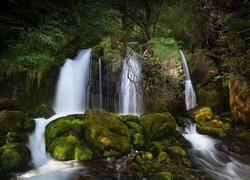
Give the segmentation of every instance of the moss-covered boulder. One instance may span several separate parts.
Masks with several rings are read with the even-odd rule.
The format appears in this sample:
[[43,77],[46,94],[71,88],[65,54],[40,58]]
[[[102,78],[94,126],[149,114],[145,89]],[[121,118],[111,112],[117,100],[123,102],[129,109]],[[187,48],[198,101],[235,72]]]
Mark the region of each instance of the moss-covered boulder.
[[143,134],[146,139],[151,140],[155,140],[164,139],[164,138],[175,134],[176,132],[176,124],[175,120],[171,114],[169,113],[155,113],[151,114],[148,114],[141,116],[139,120],[141,125],[143,128]]
[[130,135],[127,126],[121,122],[121,117],[118,115],[111,113],[109,113],[103,110],[99,109],[94,109],[96,110],[89,110],[85,112],[86,129],[85,132],[86,141],[90,144],[95,147],[99,150],[102,151],[112,149],[119,152],[123,153],[131,151],[130,150]]
[[13,144],[7,144],[0,148],[0,173],[4,173],[17,170],[23,169],[27,166],[31,159],[31,156],[29,148],[23,144],[11,143]]
[[14,99],[0,98],[0,110],[16,110],[20,108],[20,103],[18,99]]
[[215,116],[210,107],[198,107],[190,111],[190,115],[192,116],[194,120],[198,125],[198,126],[202,132],[203,133],[213,135],[221,138],[225,138],[227,133],[231,126],[231,124],[218,116]]
[[50,154],[55,158],[59,160],[66,160],[75,159],[84,161],[85,160],[90,160],[94,157],[100,157],[102,156],[107,157],[111,155],[114,156],[118,156],[122,154],[130,151],[130,143],[131,141],[129,132],[127,126],[121,122],[121,117],[113,113],[109,113],[103,110],[99,109],[95,109],[91,110],[87,110],[84,115],[72,115],[65,117],[60,118],[49,123],[46,128],[46,146]]
[[79,115],[71,115],[69,116],[60,118],[56,120],[55,120],[47,125],[46,130],[45,137],[46,135],[46,146],[48,151],[55,159],[62,160],[69,160],[73,159],[82,160],[88,160],[92,159],[92,155],[88,155],[88,154],[92,154],[85,150],[89,148],[83,148],[85,147],[84,142],[80,141],[84,136],[84,128],[85,124],[83,120],[77,118],[80,118],[83,116]]

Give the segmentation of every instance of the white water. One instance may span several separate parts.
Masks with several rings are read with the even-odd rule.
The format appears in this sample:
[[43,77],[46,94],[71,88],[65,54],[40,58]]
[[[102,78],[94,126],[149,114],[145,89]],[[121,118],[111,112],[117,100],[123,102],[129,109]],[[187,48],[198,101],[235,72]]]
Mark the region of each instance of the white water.
[[78,114],[82,113],[86,110],[88,103],[88,95],[89,87],[88,89],[89,79],[89,69],[91,50],[89,49],[80,51],[77,57],[73,60],[68,59],[65,63],[61,70],[58,82],[56,95],[55,102],[55,107],[56,115],[55,115],[48,119],[43,118],[39,118],[35,119],[36,127],[34,133],[30,135],[29,140],[29,145],[31,152],[33,166],[37,169],[32,170],[20,175],[18,178],[21,179],[47,179],[59,180],[63,179],[67,180],[71,176],[78,170],[84,168],[75,161],[56,161],[51,158],[46,152],[45,143],[45,128],[47,124],[60,117],[65,116],[71,114]]
[[57,114],[65,113],[80,112],[87,108],[88,92],[89,75],[90,63],[91,49],[86,49],[88,50],[81,50],[78,55],[73,59],[75,60],[67,59],[67,60],[61,70],[57,86],[57,90],[56,94],[55,99],[54,109]]
[[250,179],[250,166],[244,164],[231,155],[217,150],[215,146],[219,141],[208,136],[199,134],[196,129],[196,125],[190,122],[186,125],[185,132],[183,135],[192,145],[192,149],[191,153],[199,167],[201,168],[209,174],[215,179],[220,180],[245,180]]
[[140,115],[142,112],[142,91],[140,83],[141,77],[141,67],[139,61],[138,55],[131,49],[127,47],[127,52],[126,56],[123,60],[122,70],[120,78],[119,100],[120,109],[119,113],[122,114],[129,114]]
[[191,81],[188,67],[187,62],[183,53],[180,49],[179,52],[183,63],[183,67],[185,78],[185,99],[186,109],[189,110],[197,106],[196,99],[196,97],[194,89],[192,85],[192,82]]
[[103,108],[103,104],[102,99],[103,99],[102,94],[102,66],[100,57],[98,61],[99,69],[99,101],[100,99],[99,106],[101,108]]

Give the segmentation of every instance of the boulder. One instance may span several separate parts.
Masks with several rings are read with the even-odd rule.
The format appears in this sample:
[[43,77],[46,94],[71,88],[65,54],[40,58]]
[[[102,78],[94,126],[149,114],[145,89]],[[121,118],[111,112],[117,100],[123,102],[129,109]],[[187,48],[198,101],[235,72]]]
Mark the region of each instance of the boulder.
[[8,143],[10,144],[6,144],[0,148],[0,173],[5,173],[17,170],[23,169],[27,166],[31,159],[31,154],[29,149],[26,145],[22,144],[12,143]]
[[176,131],[176,123],[174,117],[169,113],[152,113],[154,114],[150,114],[142,115],[139,120],[141,125],[143,128],[143,134],[145,138],[145,139],[152,140],[159,140],[172,135],[175,135]]
[[198,125],[198,127],[202,133],[211,135],[216,136],[220,138],[225,138],[227,133],[229,130],[231,126],[231,124],[224,119],[219,117],[220,116],[215,116],[211,109],[211,107],[197,107],[195,108],[189,112],[190,115]]

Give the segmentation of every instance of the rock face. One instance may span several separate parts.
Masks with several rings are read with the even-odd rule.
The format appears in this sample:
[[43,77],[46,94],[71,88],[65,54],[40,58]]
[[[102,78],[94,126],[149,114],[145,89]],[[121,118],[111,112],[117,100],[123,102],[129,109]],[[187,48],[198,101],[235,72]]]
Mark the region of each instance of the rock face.
[[230,121],[230,119],[226,118],[220,118],[219,116],[215,116],[212,111],[211,108],[212,107],[198,107],[193,109],[189,112],[189,113],[194,120],[198,125],[202,133],[211,135],[216,136],[221,138],[225,138],[227,133],[231,126]]

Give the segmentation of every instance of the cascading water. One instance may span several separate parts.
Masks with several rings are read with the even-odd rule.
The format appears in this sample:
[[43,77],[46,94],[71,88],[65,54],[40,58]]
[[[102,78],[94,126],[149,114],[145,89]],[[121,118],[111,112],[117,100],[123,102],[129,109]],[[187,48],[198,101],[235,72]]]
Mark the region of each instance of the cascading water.
[[189,110],[197,106],[196,99],[195,91],[194,91],[190,77],[189,71],[188,67],[187,62],[183,53],[180,49],[179,52],[183,63],[183,67],[185,78],[185,99],[186,109]]
[[53,160],[46,152],[45,145],[45,137],[44,137],[46,125],[57,118],[71,114],[82,113],[85,111],[88,106],[89,76],[90,59],[91,53],[91,48],[86,50],[81,50],[77,56],[74,60],[68,59],[67,60],[61,70],[58,82],[56,95],[55,98],[55,107],[56,115],[55,115],[48,119],[40,118],[35,119],[36,123],[36,127],[34,132],[29,138],[29,146],[31,150],[32,161],[36,169],[21,175],[19,178],[23,179],[27,178],[38,179],[43,179],[47,178],[56,179],[69,179],[69,176],[82,167],[75,161],[71,161],[63,162]]
[[250,178],[250,166],[244,164],[231,155],[217,150],[215,146],[219,141],[212,138],[206,135],[202,135],[198,133],[197,134],[196,125],[189,122],[185,128],[185,133],[182,135],[192,144],[192,148],[191,153],[199,167],[200,167],[209,174],[215,179],[222,180],[241,180],[239,179],[245,180]]
[[89,76],[91,49],[86,49],[88,50],[81,50],[77,56],[74,60],[68,59],[67,60],[61,70],[57,86],[57,90],[56,94],[55,99],[54,109],[57,114],[65,113],[80,112],[87,108],[88,92]]
[[102,67],[101,60],[99,57],[98,61],[99,73],[99,97],[100,103],[99,101],[100,105],[100,108],[104,107],[103,106],[103,102],[102,98],[103,100],[102,93]]
[[140,115],[142,112],[142,91],[140,83],[141,77],[141,68],[138,55],[130,48],[127,48],[127,51],[126,56],[123,60],[122,70],[120,78],[119,101],[120,110],[119,111],[120,114],[129,114]]

